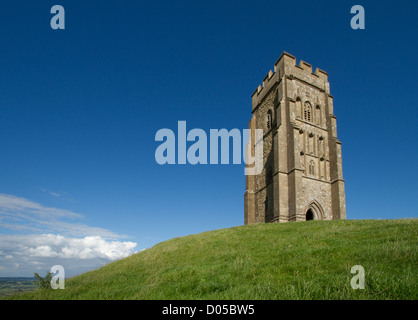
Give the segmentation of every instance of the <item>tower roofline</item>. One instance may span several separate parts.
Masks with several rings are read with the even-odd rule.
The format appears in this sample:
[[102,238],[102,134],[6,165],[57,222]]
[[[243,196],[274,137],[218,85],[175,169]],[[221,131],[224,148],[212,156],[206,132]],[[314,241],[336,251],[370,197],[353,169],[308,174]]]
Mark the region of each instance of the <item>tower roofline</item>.
[[296,57],[289,53],[284,51],[274,65],[274,71],[270,70],[264,78],[262,82],[256,89],[251,96],[253,101],[253,108],[260,102],[266,93],[270,90],[274,83],[278,82],[284,74],[294,73],[291,70],[295,68],[301,70],[303,74],[309,76],[313,76],[312,75],[323,83],[328,82],[328,73],[320,68],[316,68],[314,73],[313,71],[312,65],[305,61],[300,60],[299,65],[297,65]]

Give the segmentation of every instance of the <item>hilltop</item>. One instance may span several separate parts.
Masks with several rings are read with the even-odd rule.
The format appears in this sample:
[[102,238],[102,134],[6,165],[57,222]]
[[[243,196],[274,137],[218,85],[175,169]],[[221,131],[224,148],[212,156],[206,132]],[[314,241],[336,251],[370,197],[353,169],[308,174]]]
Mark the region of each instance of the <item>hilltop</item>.
[[[257,224],[223,229],[172,239],[124,259],[113,262],[99,269],[66,280],[64,290],[39,290],[10,297],[14,299],[417,299],[417,247],[418,219],[402,219],[398,220],[349,220],[297,222],[282,224]],[[350,281],[354,275],[350,273],[351,266],[362,265],[365,271],[365,290],[351,289]]]

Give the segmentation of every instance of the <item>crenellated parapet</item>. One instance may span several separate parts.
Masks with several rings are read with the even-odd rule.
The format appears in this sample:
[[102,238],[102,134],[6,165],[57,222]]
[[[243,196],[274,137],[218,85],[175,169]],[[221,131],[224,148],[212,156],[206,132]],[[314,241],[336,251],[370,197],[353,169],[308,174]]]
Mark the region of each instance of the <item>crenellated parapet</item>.
[[252,103],[253,109],[259,104],[274,85],[279,82],[285,77],[291,80],[296,78],[313,86],[315,86],[322,91],[329,93],[328,73],[317,67],[313,73],[312,65],[302,60],[297,64],[296,58],[292,55],[284,51],[274,65],[274,71],[271,70],[267,73],[262,82],[252,94]]

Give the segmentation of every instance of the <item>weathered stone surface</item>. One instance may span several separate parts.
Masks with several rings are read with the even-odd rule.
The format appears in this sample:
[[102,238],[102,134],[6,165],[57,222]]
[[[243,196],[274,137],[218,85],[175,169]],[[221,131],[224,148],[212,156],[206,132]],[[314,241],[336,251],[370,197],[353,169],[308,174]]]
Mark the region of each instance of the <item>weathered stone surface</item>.
[[[337,138],[336,119],[333,108],[333,99],[330,93],[327,73],[317,68],[313,74],[311,64],[301,61],[297,66],[295,57],[284,52],[274,66],[274,72],[270,71],[263,80],[263,84],[256,89],[252,96],[252,117],[249,123],[249,129],[264,129],[263,148],[263,170],[258,176],[246,176],[246,191],[244,197],[244,209],[245,223],[301,221],[311,218],[324,220],[339,219],[346,219],[345,192],[342,171],[341,143]],[[254,154],[254,145],[249,146]]]

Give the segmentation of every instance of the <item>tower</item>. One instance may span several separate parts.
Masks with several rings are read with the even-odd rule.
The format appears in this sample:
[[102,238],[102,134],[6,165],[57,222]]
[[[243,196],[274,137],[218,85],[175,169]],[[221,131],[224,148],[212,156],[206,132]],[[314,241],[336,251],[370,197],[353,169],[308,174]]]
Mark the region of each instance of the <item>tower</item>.
[[[263,129],[263,171],[258,175],[247,175],[244,199],[244,216],[245,224],[260,222],[280,222],[314,220],[346,219],[345,192],[342,170],[341,143],[337,138],[336,119],[333,108],[333,97],[331,96],[327,73],[317,68],[313,74],[311,64],[301,61],[297,66],[296,58],[285,51],[274,65],[274,72],[270,71],[252,95],[252,117],[249,123],[249,129]],[[249,147],[253,156],[255,148],[254,141]]]

